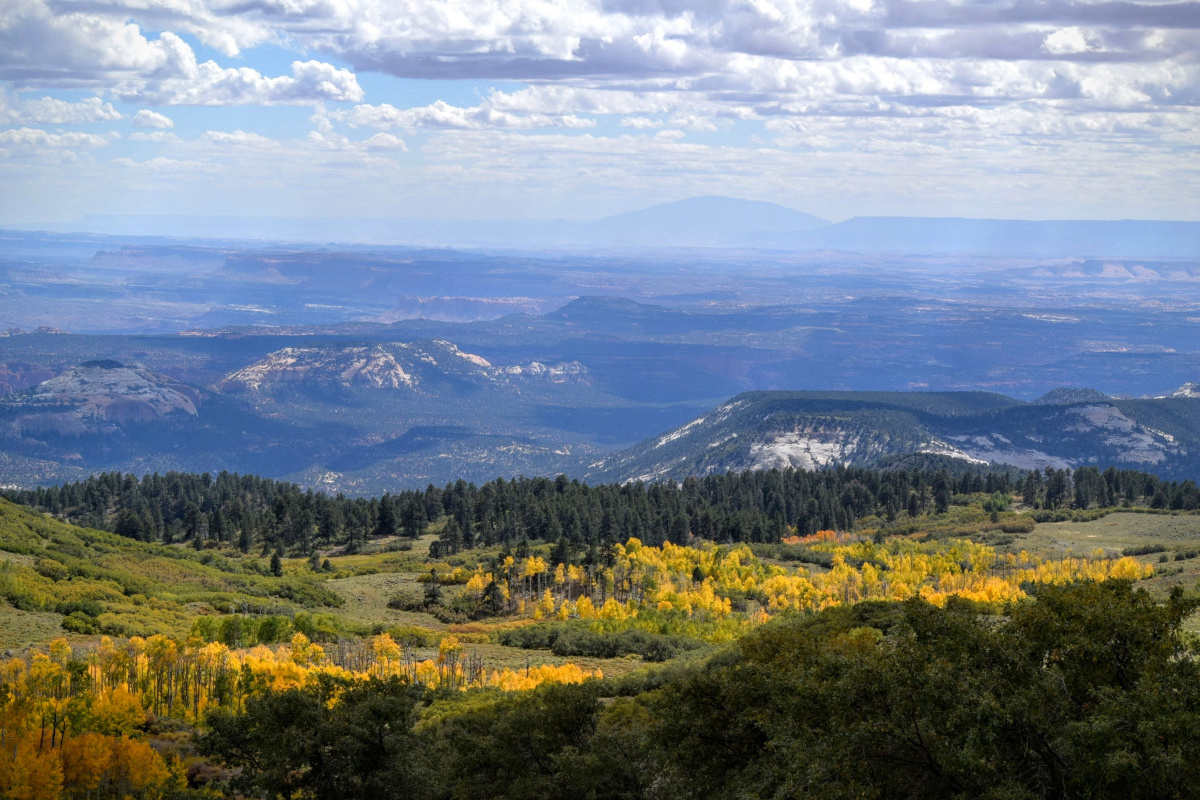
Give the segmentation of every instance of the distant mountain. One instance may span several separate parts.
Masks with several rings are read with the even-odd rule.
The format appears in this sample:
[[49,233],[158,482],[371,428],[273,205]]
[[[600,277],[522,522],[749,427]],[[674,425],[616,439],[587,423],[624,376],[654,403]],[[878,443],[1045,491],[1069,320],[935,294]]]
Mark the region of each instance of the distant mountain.
[[1043,258],[1192,258],[1200,255],[1200,222],[1139,220],[1099,221],[1095,220],[1040,221],[906,217],[856,217],[833,225],[800,233],[754,234],[745,238],[744,244],[793,250],[829,250],[864,253],[897,254],[975,254],[997,256],[1027,256]]
[[266,393],[298,386],[314,389],[332,388],[388,390],[442,400],[457,387],[491,388],[516,382],[587,383],[587,369],[577,362],[549,364],[534,361],[524,365],[495,366],[480,356],[464,352],[451,342],[439,340],[424,340],[411,343],[395,343],[355,346],[332,345],[312,347],[286,347],[233,372],[217,384],[216,389],[223,392],[244,391]]
[[[153,215],[137,216],[91,215],[71,224],[46,227],[56,230],[77,230],[140,236],[195,236],[215,240],[250,239],[283,242],[354,242],[367,244],[538,249],[701,247],[756,248],[805,252],[827,250],[851,253],[921,255],[967,254],[1006,257],[1175,259],[1200,257],[1200,222],[1148,220],[1026,220],[861,216],[834,223],[774,203],[705,195],[589,221],[547,220],[359,219]],[[127,256],[106,253],[97,265],[118,266]]]
[[503,297],[497,298],[450,296],[434,296],[422,297],[406,295],[391,309],[378,317],[379,322],[389,323],[409,319],[421,319],[446,322],[469,322],[494,319],[513,313],[524,313],[535,314],[543,310],[543,305],[551,305],[529,297]]
[[1007,464],[1023,468],[1074,467],[1090,464],[1148,469],[1164,476],[1200,478],[1200,401],[1188,398],[1129,401],[1088,401],[1066,405],[1028,404],[990,393],[750,392],[738,396],[681,427],[593,463],[587,475],[590,480],[659,480],[750,469],[793,468],[812,469],[842,465],[875,466],[913,453],[944,457],[978,465]]
[[1075,388],[1061,387],[1050,391],[1033,401],[1036,405],[1069,405],[1078,403],[1093,402],[1103,403],[1114,399],[1098,390],[1087,388]]
[[26,390],[9,395],[0,402],[11,436],[34,436],[49,433],[66,436],[113,432],[125,425],[160,421],[171,417],[198,416],[199,391],[168,377],[137,366],[127,366],[114,360],[98,360],[84,363]]
[[1188,382],[1172,393],[1171,397],[1182,398],[1200,398],[1200,383],[1192,382]]
[[664,246],[726,246],[742,238],[769,233],[791,233],[812,230],[830,225],[826,220],[770,202],[739,200],[715,195],[688,199],[604,218],[593,224],[587,233],[598,243],[627,246],[631,245]]
[[[462,479],[481,481],[500,475],[572,473],[602,452],[580,424],[590,407],[619,415],[624,408],[594,386],[588,369],[577,361],[523,360],[498,365],[442,339],[373,343],[332,343],[294,336],[291,344],[255,357],[221,376],[190,385],[140,366],[130,366],[111,358],[71,366],[35,386],[0,397],[0,484],[35,485],[111,469],[140,473],[173,470],[212,472],[224,470],[294,478],[335,491],[385,491],[396,486]],[[660,423],[661,413],[626,412],[637,431],[627,442],[679,420],[681,412]]]
[[418,245],[523,248],[630,247],[681,247],[736,246],[744,239],[761,234],[784,234],[807,231],[830,224],[825,220],[774,203],[705,195],[591,221],[539,220],[337,219],[190,217],[175,215],[118,216],[90,215],[73,224],[76,229],[133,235],[198,236],[222,240],[234,238],[307,242],[344,241]]

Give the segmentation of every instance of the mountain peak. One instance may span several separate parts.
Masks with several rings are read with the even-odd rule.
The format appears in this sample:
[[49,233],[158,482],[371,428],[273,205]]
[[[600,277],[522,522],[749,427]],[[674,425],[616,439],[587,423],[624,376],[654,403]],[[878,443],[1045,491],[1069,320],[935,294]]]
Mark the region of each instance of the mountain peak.
[[603,218],[594,224],[596,232],[615,243],[657,246],[698,246],[725,245],[758,233],[796,233],[826,226],[828,221],[775,203],[716,196],[703,196],[690,198]]
[[1189,382],[1184,384],[1178,389],[1171,394],[1171,397],[1196,398],[1200,398],[1200,383],[1193,382]]

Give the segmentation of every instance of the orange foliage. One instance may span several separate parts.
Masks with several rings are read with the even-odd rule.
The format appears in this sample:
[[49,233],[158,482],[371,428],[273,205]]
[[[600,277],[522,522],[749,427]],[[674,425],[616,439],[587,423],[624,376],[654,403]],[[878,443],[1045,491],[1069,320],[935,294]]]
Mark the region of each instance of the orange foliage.
[[62,747],[63,776],[65,785],[76,791],[81,791],[87,794],[97,789],[107,771],[112,758],[112,750],[109,737],[96,733],[89,732],[77,735],[67,740]]

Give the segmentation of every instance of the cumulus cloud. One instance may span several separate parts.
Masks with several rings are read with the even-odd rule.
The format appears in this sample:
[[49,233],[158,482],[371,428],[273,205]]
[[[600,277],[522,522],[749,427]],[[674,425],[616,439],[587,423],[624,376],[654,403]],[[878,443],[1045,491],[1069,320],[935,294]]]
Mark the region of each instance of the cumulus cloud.
[[207,131],[202,136],[202,141],[223,145],[229,145],[239,147],[258,147],[274,144],[273,140],[259,134],[238,129],[231,132],[213,131]]
[[852,54],[958,58],[1073,58],[1086,51],[1060,46],[1073,35],[1056,31],[1087,31],[1087,52],[1096,57],[1137,62],[1197,52],[1198,5],[1194,2],[1070,2],[1066,0],[966,4],[953,0],[767,0],[751,3],[723,0],[702,3],[521,0],[452,4],[445,0],[409,0],[401,4],[348,0],[308,3],[265,3],[256,7],[257,15],[317,49],[336,54],[362,69],[374,69],[405,77],[447,78],[462,77],[544,80],[589,78],[694,79],[726,71],[739,55],[788,61],[837,59]]
[[389,104],[373,105],[365,104],[327,114],[328,118],[346,123],[352,127],[368,126],[386,130],[397,128],[411,130],[420,128],[447,129],[522,128],[562,127],[567,128],[585,128],[594,126],[595,122],[575,115],[531,112],[515,113],[498,109],[491,101],[472,107],[458,107],[439,100],[427,106],[401,109]]
[[363,91],[350,71],[317,61],[292,62],[292,76],[268,77],[249,67],[224,68],[212,61],[198,63],[190,49],[178,48],[166,75],[153,80],[137,79],[120,84],[114,90],[114,94],[125,101],[169,105],[203,105],[212,106],[245,105],[306,104],[318,101],[340,101],[357,102],[363,98]]
[[[381,104],[344,115],[346,124],[447,129],[586,127],[588,115],[652,116],[678,114],[751,118],[772,102],[777,113],[788,103],[839,109],[847,96],[937,98],[944,104],[987,97],[1089,98],[1080,87],[1095,76],[1079,73],[1044,80],[1040,75],[1064,66],[1133,65],[1125,91],[1106,94],[1127,102],[1140,92],[1153,99],[1179,97],[1179,90],[1155,94],[1135,87],[1137,68],[1160,63],[1194,64],[1200,56],[1200,1],[1056,0],[963,3],[958,0],[722,0],[484,0],[466,4],[443,0],[102,0],[51,7],[50,0],[8,0],[14,9],[0,21],[0,77],[24,85],[92,85],[108,87],[116,98],[139,103],[211,105],[361,102],[365,96],[353,72],[319,60],[293,62],[290,75],[268,76],[252,68],[200,62],[178,32],[189,33],[230,56],[269,41],[338,57],[356,68],[411,78],[519,79],[532,82],[529,108],[517,108],[520,92],[491,97],[474,108],[435,103],[409,110]],[[677,92],[699,97],[680,109]],[[575,105],[565,110],[555,90]]]
[[0,91],[0,124],[75,124],[111,121],[121,119],[122,115],[109,103],[105,103],[99,97],[93,97],[77,102],[72,102],[50,97],[21,101],[9,106],[7,96]]
[[1083,30],[1077,27],[1069,27],[1055,30],[1044,37],[1043,48],[1047,54],[1064,55],[1082,53],[1095,49],[1095,45],[1091,43]]
[[386,151],[398,151],[403,152],[407,151],[406,145],[400,138],[388,133],[376,133],[363,142],[363,146],[369,150]]
[[[12,10],[0,17],[0,78],[21,86],[96,87],[107,90],[118,99],[139,103],[213,105],[312,103],[319,100],[359,102],[364,96],[353,72],[316,60],[292,62],[291,75],[271,77],[249,67],[226,68],[211,60],[199,64],[191,45],[169,28],[154,38],[147,37],[136,20],[180,20],[179,8],[149,0],[138,8],[129,8],[113,1],[79,6],[88,9],[55,14],[43,0],[11,0]],[[181,3],[178,7],[192,7],[192,19],[203,21],[216,18],[202,0]],[[263,38],[255,34],[249,41]]]
[[634,117],[625,117],[620,120],[620,126],[638,129],[657,129],[663,127],[666,123],[661,120],[657,120],[645,117],[638,116]]
[[135,115],[132,122],[133,126],[138,128],[164,130],[175,127],[172,119],[160,113],[145,109],[141,109]]
[[131,141],[153,143],[159,144],[166,143],[174,143],[180,141],[179,137],[170,131],[157,130],[155,131],[140,131],[132,133],[128,137]]
[[[137,139],[188,161],[270,165],[278,171],[303,159],[330,166],[369,164],[394,176],[397,163],[427,162],[429,181],[473,187],[492,180],[569,187],[574,176],[612,187],[670,184],[677,169],[693,176],[690,191],[717,191],[743,173],[759,183],[746,195],[765,196],[778,175],[813,177],[797,164],[838,164],[860,176],[867,167],[894,174],[910,161],[968,186],[1019,157],[1032,173],[1063,176],[1067,165],[1086,176],[1118,176],[1130,157],[1148,165],[1143,174],[1200,186],[1196,171],[1162,166],[1196,144],[1200,98],[1200,0],[477,0],[6,0],[0,19],[0,78],[25,95],[30,88],[84,89],[99,95],[82,101],[0,101],[0,125],[29,126],[118,119],[109,100],[152,106],[312,105],[312,136],[282,143],[243,130],[211,132],[189,142],[168,134],[169,118],[143,108],[133,119]],[[478,80],[480,99],[403,102],[376,78],[369,99],[356,75],[367,70],[410,79]],[[282,71],[253,60],[254,48],[265,43],[303,54]],[[222,55],[198,59],[189,36]],[[725,137],[725,150],[704,149],[695,143]],[[1060,185],[1096,189],[1082,178],[1061,178]],[[208,127],[250,126],[241,120]]]
[[23,127],[0,131],[0,147],[6,148],[35,150],[58,149],[95,148],[107,145],[118,136],[114,134],[101,135],[75,132],[50,132],[40,129]]

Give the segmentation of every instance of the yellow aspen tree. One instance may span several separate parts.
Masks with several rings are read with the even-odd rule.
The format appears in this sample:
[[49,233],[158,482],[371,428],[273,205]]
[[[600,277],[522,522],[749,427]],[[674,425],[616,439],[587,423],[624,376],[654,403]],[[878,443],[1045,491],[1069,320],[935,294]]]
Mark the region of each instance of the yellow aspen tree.
[[61,753],[64,787],[69,793],[88,796],[97,789],[108,770],[112,757],[109,739],[100,733],[88,732],[70,737],[64,744]]
[[581,619],[593,619],[598,615],[591,599],[586,596],[578,598],[575,605],[576,615]]

